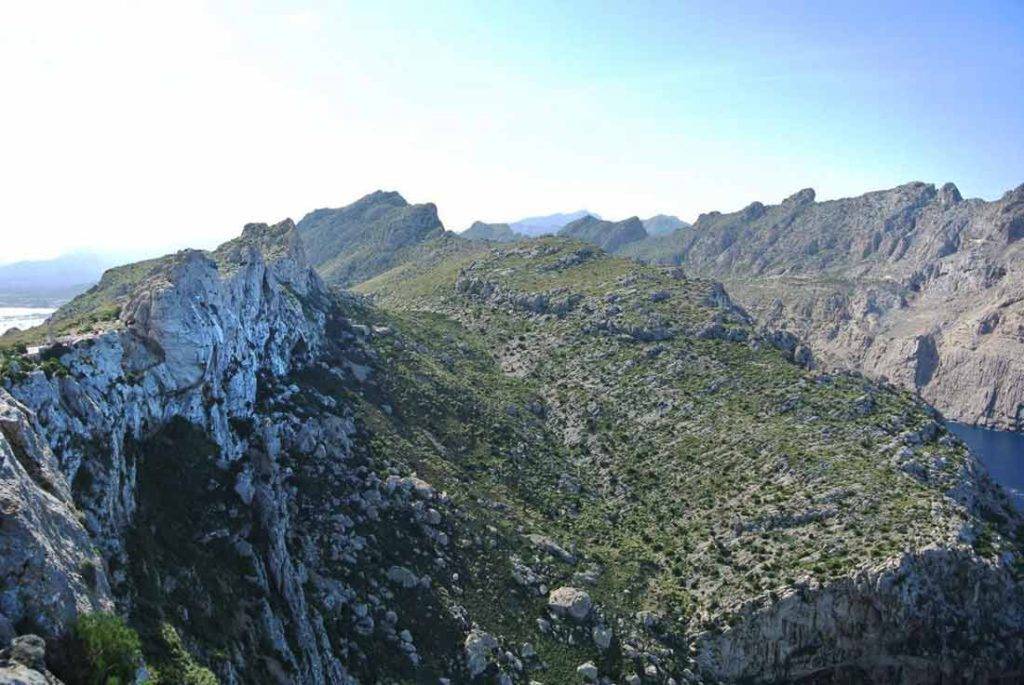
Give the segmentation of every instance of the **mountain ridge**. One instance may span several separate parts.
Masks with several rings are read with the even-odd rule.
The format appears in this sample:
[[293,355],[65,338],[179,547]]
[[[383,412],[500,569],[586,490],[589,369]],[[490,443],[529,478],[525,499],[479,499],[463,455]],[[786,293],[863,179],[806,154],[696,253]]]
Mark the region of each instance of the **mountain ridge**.
[[[1024,669],[1021,515],[934,410],[907,391],[851,373],[823,373],[797,335],[754,320],[714,281],[688,276],[683,269],[616,257],[587,242],[557,236],[500,244],[470,241],[445,231],[402,232],[389,267],[343,291],[326,283],[313,267],[308,238],[287,221],[246,225],[240,236],[210,252],[191,250],[110,271],[98,286],[61,309],[51,341],[27,355],[28,336],[0,344],[0,504],[12,517],[0,530],[0,593],[18,599],[0,605],[0,641],[31,630],[44,636],[58,677],[68,634],[82,613],[111,610],[139,636],[146,664],[158,682],[176,682],[181,660],[223,682],[560,682],[583,679],[663,683],[816,679],[838,682],[1010,677]],[[383,215],[406,206],[392,195],[366,202]],[[584,228],[617,224],[586,218]]]
[[1017,331],[1024,277],[1018,266],[1024,227],[1024,185],[1009,191],[995,201],[962,198],[955,185],[912,183],[851,198],[816,202],[813,191],[806,188],[774,207],[755,202],[739,212],[702,214],[691,231],[625,247],[622,254],[657,263],[681,264],[693,273],[723,281],[735,297],[765,322],[789,328],[812,345],[825,362],[886,378],[916,391],[958,421],[1021,430],[1020,406],[1024,399],[1024,370],[1017,361],[1024,349]]
[[476,221],[468,228],[459,234],[461,237],[472,240],[488,240],[498,242],[511,242],[527,238],[524,234],[515,232],[508,223],[485,223],[480,221]]
[[516,232],[531,237],[553,234],[571,222],[587,216],[598,218],[597,214],[586,210],[578,210],[573,212],[559,213],[529,217],[509,223],[511,229]]
[[643,220],[643,225],[648,234],[653,236],[669,234],[681,229],[690,228],[691,224],[682,220],[677,217],[672,215],[659,214]]

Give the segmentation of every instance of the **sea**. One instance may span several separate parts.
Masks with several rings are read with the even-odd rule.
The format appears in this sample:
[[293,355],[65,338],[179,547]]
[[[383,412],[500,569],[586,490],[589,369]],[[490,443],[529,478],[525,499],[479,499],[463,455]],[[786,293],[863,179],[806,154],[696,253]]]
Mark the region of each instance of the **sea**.
[[984,464],[993,480],[1003,486],[1018,509],[1024,512],[1024,433],[995,430],[949,422],[949,426],[953,433],[966,443],[973,454]]
[[12,328],[18,328],[23,330],[43,323],[49,315],[55,311],[53,308],[19,307],[0,307],[0,335]]

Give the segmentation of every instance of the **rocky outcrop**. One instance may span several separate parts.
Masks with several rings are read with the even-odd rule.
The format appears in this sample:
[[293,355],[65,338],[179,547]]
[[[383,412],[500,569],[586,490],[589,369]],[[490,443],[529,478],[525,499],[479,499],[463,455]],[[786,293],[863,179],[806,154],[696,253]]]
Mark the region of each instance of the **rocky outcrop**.
[[[111,594],[129,614],[144,591],[139,573],[151,573],[135,539],[139,514],[155,523],[154,491],[142,498],[144,487],[180,487],[176,497],[188,502],[187,481],[157,485],[140,444],[176,422],[196,429],[176,433],[182,450],[190,451],[182,440],[200,434],[208,441],[223,472],[234,474],[224,487],[236,490],[238,506],[249,506],[266,542],[242,536],[231,543],[271,573],[257,580],[269,599],[254,607],[247,641],[235,646],[237,662],[223,665],[221,674],[228,682],[253,678],[250,650],[262,644],[273,644],[273,660],[301,673],[303,683],[344,682],[346,675],[303,588],[304,570],[284,544],[290,528],[279,460],[298,432],[287,425],[253,422],[254,409],[276,379],[310,362],[322,347],[330,308],[323,285],[307,264],[294,225],[289,221],[276,225],[250,224],[239,238],[210,253],[187,251],[168,257],[157,274],[137,286],[121,310],[118,324],[97,335],[78,338],[66,345],[58,360],[67,373],[52,377],[38,370],[12,385],[0,400],[3,414],[5,489],[17,498],[5,498],[17,524],[0,539],[11,552],[3,555],[4,585],[25,599],[4,606],[8,626],[30,619],[34,629],[51,638],[59,635],[77,612],[111,607]],[[344,452],[344,430],[326,444]],[[186,573],[187,567],[161,569],[165,577]],[[217,471],[212,461],[194,466],[215,475]],[[263,458],[254,460],[253,448],[258,442]]]
[[0,642],[5,643],[13,638],[16,632],[28,630],[52,636],[64,632],[80,611],[109,610],[112,606],[110,591],[102,562],[82,524],[67,481],[31,412],[0,388],[0,514],[3,530],[0,540],[0,587],[4,592],[0,604]]
[[[211,253],[187,251],[171,256],[159,276],[138,285],[120,313],[119,326],[93,336],[77,338],[59,357],[68,374],[52,378],[37,370],[11,388],[11,393],[35,412],[68,480],[76,484],[87,527],[108,554],[118,553],[121,538],[135,508],[133,481],[136,474],[124,447],[126,437],[136,438],[178,416],[208,430],[228,462],[237,459],[246,446],[229,427],[232,418],[249,417],[257,400],[257,385],[261,375],[281,376],[298,363],[309,360],[322,343],[325,319],[323,286],[307,266],[292,222],[275,225],[249,224],[240,238]],[[105,459],[87,459],[90,452],[103,447]]]
[[962,198],[954,185],[911,184],[842,200],[815,202],[814,191],[806,188],[775,207],[755,203],[740,212],[703,214],[692,230],[638,245],[631,255],[650,261],[684,265],[689,272],[723,281],[731,294],[754,315],[774,328],[787,328],[806,341],[823,364],[862,371],[915,390],[953,419],[1001,428],[1019,429],[1024,396],[1024,277],[1019,225],[1024,225],[1024,185],[993,202]]
[[700,669],[728,682],[754,679],[767,681],[860,682],[980,682],[992,678],[1020,677],[1024,668],[1019,656],[1024,648],[1024,606],[1021,588],[1008,564],[997,562],[981,563],[967,551],[927,547],[833,583],[800,585],[771,601],[755,602],[740,609],[735,627],[696,639]]
[[45,660],[46,645],[44,640],[39,636],[30,634],[17,637],[13,639],[8,647],[0,651],[0,685],[62,685],[61,681],[47,670]]

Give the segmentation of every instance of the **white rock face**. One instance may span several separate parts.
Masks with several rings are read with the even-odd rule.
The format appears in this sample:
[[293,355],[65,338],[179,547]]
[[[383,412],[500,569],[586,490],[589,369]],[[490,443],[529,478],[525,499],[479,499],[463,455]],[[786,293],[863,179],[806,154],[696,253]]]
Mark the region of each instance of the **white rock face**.
[[[0,603],[0,638],[11,636],[13,624],[30,615],[39,623],[38,632],[50,637],[59,634],[78,611],[108,609],[125,576],[107,577],[106,565],[126,566],[126,535],[136,510],[138,467],[124,445],[147,436],[177,416],[206,431],[219,450],[219,460],[226,465],[239,461],[249,448],[247,437],[231,429],[232,420],[250,420],[264,379],[276,379],[312,360],[324,341],[326,289],[306,263],[292,223],[274,225],[248,225],[240,238],[211,253],[189,250],[171,256],[161,274],[140,285],[120,312],[119,324],[101,334],[74,342],[60,357],[68,376],[49,378],[38,370],[0,394],[0,507],[13,523],[0,537],[0,587],[9,598]],[[262,620],[252,627],[254,644],[274,644],[275,658],[307,683],[345,683],[351,680],[332,650],[321,618],[310,606],[303,587],[307,573],[284,544],[290,523],[277,462],[285,445],[297,440],[300,428],[317,443],[344,452],[351,427],[333,426],[333,417],[311,426],[276,425],[268,418],[254,428],[268,451],[261,482],[244,469],[234,485],[240,506],[251,505],[266,531],[266,543],[258,550],[242,539],[238,542],[271,574],[257,578],[278,601],[264,604]],[[244,672],[231,671],[228,681],[246,681]],[[84,528],[73,510],[80,507]],[[286,640],[284,625],[296,639]]]
[[689,272],[723,281],[731,296],[767,325],[792,331],[807,343],[822,365],[856,369],[872,377],[884,378],[918,393],[952,419],[1004,429],[1024,430],[1024,210],[1024,184],[991,202],[961,198],[956,187],[911,183],[899,187],[835,201],[813,203],[813,192],[758,211],[703,215],[681,244],[650,259],[684,263]]
[[[111,464],[105,470],[91,469],[92,497],[82,498],[88,528],[108,553],[118,552],[118,541],[134,510],[134,467],[126,462],[122,447],[126,436],[136,437],[178,415],[207,430],[221,449],[224,460],[235,461],[247,447],[228,430],[231,417],[249,417],[256,402],[258,380],[262,374],[279,377],[293,367],[296,347],[305,359],[323,342],[323,313],[305,311],[299,298],[322,297],[323,287],[315,273],[305,267],[299,242],[286,236],[295,229],[289,223],[276,226],[248,225],[241,238],[222,247],[213,255],[197,251],[178,252],[165,276],[140,290],[120,313],[121,327],[76,344],[60,359],[69,370],[68,378],[52,379],[37,371],[11,392],[36,412],[69,482],[75,480],[87,446],[98,444],[109,448]],[[284,232],[287,250],[273,261],[266,260],[260,249],[273,232]]]
[[593,662],[586,662],[576,667],[577,674],[586,682],[591,682],[597,680],[599,670]]
[[5,644],[15,636],[15,626],[29,624],[32,630],[49,634],[61,633],[80,611],[110,610],[112,605],[108,583],[101,559],[94,552],[88,535],[76,516],[68,484],[30,411],[0,388],[0,519],[4,528],[0,540],[0,587],[5,591],[0,597],[0,644]]

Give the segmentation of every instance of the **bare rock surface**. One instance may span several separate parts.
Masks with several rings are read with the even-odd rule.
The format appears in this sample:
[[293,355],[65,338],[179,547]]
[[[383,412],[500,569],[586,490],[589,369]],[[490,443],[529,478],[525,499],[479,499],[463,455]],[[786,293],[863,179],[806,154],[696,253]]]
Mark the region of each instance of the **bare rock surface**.
[[912,389],[953,419],[1004,429],[1024,430],[1024,240],[1024,185],[991,202],[963,198],[954,185],[909,184],[852,198],[815,202],[814,192],[806,188],[775,207],[754,203],[738,213],[703,213],[692,229],[627,247],[623,252],[649,261],[683,264],[689,272],[722,281],[732,296],[768,326],[788,329],[807,342],[821,364],[859,370]]

